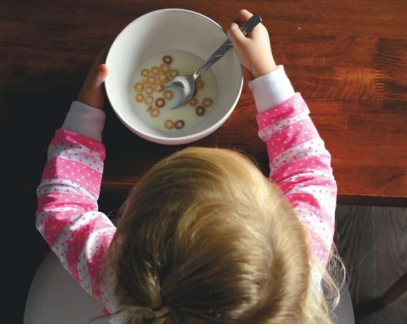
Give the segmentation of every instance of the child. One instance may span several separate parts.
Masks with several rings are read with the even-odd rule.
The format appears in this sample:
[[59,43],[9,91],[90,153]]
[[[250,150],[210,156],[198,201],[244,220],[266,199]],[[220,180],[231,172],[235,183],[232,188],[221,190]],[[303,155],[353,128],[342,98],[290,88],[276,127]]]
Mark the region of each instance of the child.
[[[307,106],[299,93],[295,93],[283,67],[275,65],[266,28],[260,23],[247,38],[234,22],[227,31],[241,64],[253,75],[249,85],[253,93],[258,112],[259,137],[266,143],[270,162],[270,179],[265,178],[249,158],[232,150],[190,147],[176,153],[157,163],[131,192],[123,206],[117,229],[105,215],[97,211],[105,150],[101,142],[105,116],[102,110],[104,99],[102,87],[108,69],[103,63],[106,50],[98,56],[81,90],[77,101],[73,102],[61,129],[56,131],[48,152],[48,160],[38,190],[38,206],[36,226],[64,266],[85,291],[104,303],[104,315],[110,315],[110,322],[131,323],[330,323],[329,309],[321,289],[321,279],[338,295],[338,289],[325,269],[330,258],[334,227],[337,187],[330,164],[331,157],[311,120]],[[241,24],[253,15],[242,9],[235,21]]]

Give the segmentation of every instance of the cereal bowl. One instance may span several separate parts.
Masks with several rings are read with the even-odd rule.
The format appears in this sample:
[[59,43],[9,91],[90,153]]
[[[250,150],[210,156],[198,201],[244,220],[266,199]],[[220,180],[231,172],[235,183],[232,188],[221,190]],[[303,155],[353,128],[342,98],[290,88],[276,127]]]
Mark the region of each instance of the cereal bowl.
[[206,115],[204,119],[193,126],[171,131],[160,130],[148,124],[141,113],[136,109],[135,96],[132,90],[135,80],[135,75],[139,70],[141,65],[150,59],[171,50],[177,50],[191,53],[204,60],[208,59],[212,54],[228,37],[223,28],[213,20],[199,13],[188,10],[171,8],[154,11],[146,14],[138,18],[125,27],[112,44],[108,53],[106,61],[109,71],[105,84],[106,93],[113,110],[126,127],[139,136],[145,139],[156,143],[170,145],[186,144],[203,138],[216,130],[226,121],[233,111],[241,94],[243,83],[243,75],[241,66],[233,49],[228,51],[211,69],[216,79],[216,99],[211,110]]

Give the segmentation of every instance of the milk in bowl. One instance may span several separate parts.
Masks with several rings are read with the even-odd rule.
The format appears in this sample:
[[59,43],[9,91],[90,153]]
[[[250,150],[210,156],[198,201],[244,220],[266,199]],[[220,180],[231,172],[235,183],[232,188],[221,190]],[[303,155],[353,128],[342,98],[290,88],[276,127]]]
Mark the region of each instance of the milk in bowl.
[[179,50],[170,50],[157,54],[149,59],[136,69],[130,88],[130,97],[134,110],[141,119],[151,127],[171,137],[183,136],[185,132],[201,123],[214,111],[216,105],[217,95],[217,81],[214,73],[210,67],[202,76],[195,81],[195,89],[194,96],[184,105],[172,110],[171,108],[181,99],[181,92],[176,88],[163,88],[165,83],[175,77],[181,75],[191,76],[205,61],[195,54],[187,51]]

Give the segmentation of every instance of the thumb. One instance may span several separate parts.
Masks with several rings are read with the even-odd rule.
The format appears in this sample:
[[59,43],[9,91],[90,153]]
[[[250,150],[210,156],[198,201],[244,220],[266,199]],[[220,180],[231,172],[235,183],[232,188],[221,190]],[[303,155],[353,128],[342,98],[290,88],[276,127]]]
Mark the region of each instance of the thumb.
[[241,30],[238,25],[234,22],[232,22],[227,32],[229,38],[232,42],[234,44],[241,44],[245,42],[246,42],[247,38],[246,38]]
[[104,64],[102,64],[98,66],[98,69],[94,79],[94,83],[95,87],[96,87],[102,84],[105,80],[108,74],[108,67]]

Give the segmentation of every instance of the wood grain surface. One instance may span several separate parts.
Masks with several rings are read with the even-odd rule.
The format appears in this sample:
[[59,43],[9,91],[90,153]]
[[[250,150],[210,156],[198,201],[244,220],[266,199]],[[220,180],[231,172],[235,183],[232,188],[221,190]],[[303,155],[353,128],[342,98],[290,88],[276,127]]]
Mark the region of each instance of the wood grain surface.
[[[124,27],[139,16],[151,11],[164,8],[185,8],[199,12],[213,19],[226,28],[233,16],[242,8],[259,13],[268,29],[276,62],[283,64],[296,90],[302,93],[311,111],[311,117],[332,156],[332,165],[338,185],[338,203],[401,206],[407,206],[407,8],[404,0],[344,0],[338,1],[316,0],[276,1],[206,0],[194,1],[100,0],[72,1],[64,0],[42,1],[2,0],[0,7],[1,54],[0,69],[0,131],[3,151],[0,180],[13,183],[31,190],[38,184],[45,161],[47,147],[53,133],[62,123],[71,102],[75,100],[86,74],[99,50],[111,42]],[[162,146],[142,140],[124,127],[110,109],[105,107],[108,115],[104,136],[108,154],[102,188],[107,191],[126,191],[139,180],[145,171],[158,160],[186,146]],[[268,162],[264,143],[258,137],[255,119],[256,111],[253,99],[247,85],[248,75],[245,75],[245,86],[240,100],[233,114],[222,127],[209,136],[191,145],[231,148],[248,153],[258,160],[264,172],[268,173]]]

